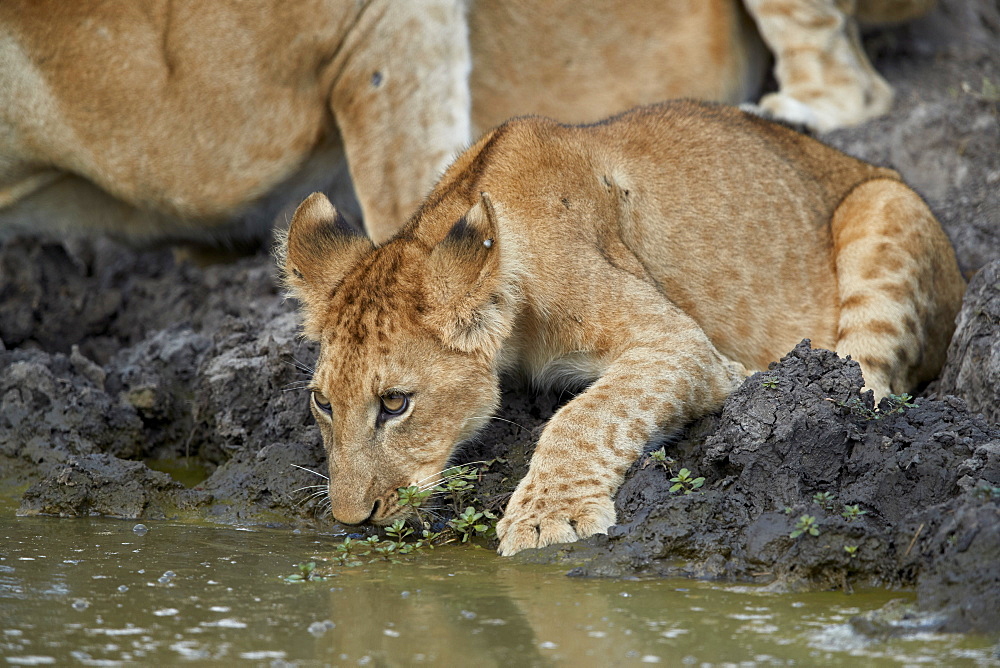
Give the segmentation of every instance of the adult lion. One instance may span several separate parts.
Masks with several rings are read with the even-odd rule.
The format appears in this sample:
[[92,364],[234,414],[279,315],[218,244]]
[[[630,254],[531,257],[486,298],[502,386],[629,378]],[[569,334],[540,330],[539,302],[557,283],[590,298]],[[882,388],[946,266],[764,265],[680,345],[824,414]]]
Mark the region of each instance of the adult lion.
[[[767,53],[741,4],[735,0],[634,0],[616,5],[588,0],[556,0],[545,3],[453,0],[389,1],[320,0],[240,2],[7,0],[0,7],[0,230],[100,231],[134,240],[236,241],[259,237],[281,211],[312,190],[332,188],[345,156],[366,227],[375,240],[385,239],[414,207],[447,164],[480,131],[518,113],[541,113],[569,122],[593,120],[634,105],[680,96],[739,103],[759,91]],[[875,84],[847,17],[854,3],[830,0],[748,1],[765,40],[779,56],[778,79],[792,91],[765,104],[774,112],[823,127],[837,124],[839,115],[824,108],[823,100],[856,106],[842,117],[852,123],[885,109],[889,88]]]

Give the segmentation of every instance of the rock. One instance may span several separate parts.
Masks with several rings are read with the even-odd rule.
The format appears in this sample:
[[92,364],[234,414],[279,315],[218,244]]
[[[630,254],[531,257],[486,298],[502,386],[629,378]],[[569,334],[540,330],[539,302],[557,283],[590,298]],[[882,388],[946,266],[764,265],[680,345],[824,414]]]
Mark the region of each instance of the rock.
[[50,466],[63,462],[68,456],[107,453],[120,457],[134,457],[140,455],[143,442],[142,422],[131,407],[119,403],[98,385],[100,377],[93,369],[87,368],[90,373],[82,374],[76,371],[77,364],[61,353],[50,354],[35,350],[17,349],[0,353],[0,455],[20,461],[36,469],[36,475],[44,475]]
[[190,495],[185,495],[182,485],[174,481],[166,474],[152,471],[140,462],[120,459],[107,454],[94,454],[69,458],[65,464],[28,489],[17,512],[19,516],[46,514],[66,517],[100,515],[132,519],[141,517],[163,518],[167,511],[163,500],[168,499],[175,505],[191,501]]
[[947,361],[937,388],[938,393],[953,394],[963,398],[971,410],[980,412],[993,423],[1000,423],[1000,260],[992,262],[979,270],[970,282],[957,321],[957,327],[948,351]]

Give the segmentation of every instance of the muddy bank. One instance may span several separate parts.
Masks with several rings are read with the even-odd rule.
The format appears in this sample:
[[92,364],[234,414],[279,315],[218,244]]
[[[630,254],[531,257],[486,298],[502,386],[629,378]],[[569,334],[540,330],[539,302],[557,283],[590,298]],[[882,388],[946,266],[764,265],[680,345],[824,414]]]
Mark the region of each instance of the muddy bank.
[[[618,524],[608,534],[579,545],[548,548],[524,558],[561,560],[576,565],[574,574],[599,576],[676,575],[755,581],[782,588],[813,586],[848,589],[866,585],[917,586],[921,606],[938,614],[922,623],[931,629],[1000,631],[994,612],[1000,599],[1000,431],[954,396],[918,398],[911,406],[885,400],[875,407],[870,396],[857,397],[863,383],[858,365],[803,343],[767,372],[753,375],[726,403],[722,413],[692,426],[681,441],[666,448],[675,461],[663,466],[647,455],[633,467],[617,498]],[[671,479],[683,466],[707,480],[701,489],[691,494],[670,493]]]
[[[577,574],[602,576],[683,575],[770,583],[776,587],[852,588],[871,584],[916,587],[923,607],[938,614],[921,622],[927,628],[999,631],[993,611],[1000,600],[1000,429],[941,387],[907,405],[874,404],[857,394],[863,382],[856,364],[802,344],[768,372],[749,378],[719,413],[690,425],[664,449],[673,460],[667,466],[645,456],[633,466],[617,498],[618,525],[607,535],[580,544],[548,548],[519,558],[563,562]],[[98,365],[73,345],[68,353],[46,352],[31,344],[0,352],[0,458],[7,491],[25,487],[18,513],[156,518],[192,513],[215,520],[331,529],[322,498],[311,494],[322,480],[297,467],[325,471],[325,461],[300,382],[308,376],[300,366],[316,352],[298,339],[291,305],[272,294],[257,298],[260,315],[211,317],[213,331],[196,331],[188,321],[157,330]],[[568,396],[535,395],[512,386],[505,394],[500,416],[463,455],[470,460],[500,459],[483,474],[478,497],[497,512],[524,472],[543,423]],[[969,351],[1000,349],[1000,326],[981,305],[994,301],[1000,260],[985,267],[971,284],[949,355],[945,380],[960,370],[974,395],[989,382],[990,366],[969,362]],[[188,459],[207,469],[208,477],[189,489],[141,460]],[[670,492],[670,478],[684,466],[707,480],[703,488],[689,495]],[[226,269],[233,284],[241,285],[269,260],[260,257]],[[806,515],[817,532],[792,537]],[[185,299],[201,301],[194,289]]]
[[[876,64],[897,89],[897,106],[887,118],[823,138],[853,154],[896,167],[924,195],[947,229],[971,283],[942,377],[910,408],[851,403],[861,383],[856,367],[822,351],[797,350],[768,374],[749,379],[718,414],[691,425],[666,451],[675,463],[707,478],[704,488],[691,495],[671,494],[668,471],[647,459],[635,464],[617,499],[619,523],[608,536],[567,548],[551,548],[523,558],[564,559],[582,575],[680,574],[770,582],[777,586],[855,587],[873,582],[917,588],[923,609],[941,613],[925,623],[946,629],[998,629],[991,613],[1000,603],[1000,523],[996,488],[1000,486],[1000,443],[997,429],[1000,383],[1000,94],[999,12],[994,4],[948,1],[925,21],[871,36]],[[55,242],[21,237],[0,246],[0,475],[3,494],[17,496],[21,514],[88,515],[151,518],[193,513],[220,521],[331,528],[322,497],[312,494],[323,480],[299,467],[324,472],[326,461],[301,388],[316,350],[296,337],[294,305],[281,299],[267,251],[232,264],[202,268],[175,262],[170,252],[136,252],[104,240]],[[463,454],[469,460],[501,459],[483,475],[481,497],[497,511],[523,472],[540,427],[566,395],[533,395],[511,386],[499,417]],[[200,474],[189,488],[156,468],[189,466]],[[805,514],[817,532],[790,537]],[[853,520],[843,517],[844,505],[859,507]]]

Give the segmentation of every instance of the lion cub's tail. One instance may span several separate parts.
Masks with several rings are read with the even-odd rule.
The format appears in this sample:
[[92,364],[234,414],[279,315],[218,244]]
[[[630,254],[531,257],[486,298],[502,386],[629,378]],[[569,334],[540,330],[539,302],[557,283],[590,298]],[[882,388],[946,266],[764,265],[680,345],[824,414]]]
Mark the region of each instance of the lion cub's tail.
[[862,367],[867,389],[875,390],[876,397],[910,391],[916,386],[935,377],[942,366],[965,288],[952,247],[938,222],[919,195],[901,182],[890,178],[876,178],[857,185],[840,204],[832,217],[832,233],[840,302],[839,328],[836,349],[840,355],[850,354]]

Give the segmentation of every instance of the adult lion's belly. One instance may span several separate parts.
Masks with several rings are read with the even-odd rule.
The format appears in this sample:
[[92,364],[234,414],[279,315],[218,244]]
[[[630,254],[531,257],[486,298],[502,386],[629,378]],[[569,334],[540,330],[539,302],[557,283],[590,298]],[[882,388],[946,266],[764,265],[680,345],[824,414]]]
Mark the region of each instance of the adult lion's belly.
[[545,115],[567,123],[591,123],[634,106],[685,97],[730,103],[746,102],[757,95],[762,84],[769,56],[741,3],[730,0],[633,0],[624,4],[584,0],[555,0],[548,2],[478,0],[468,18],[474,65],[470,78],[473,95],[473,125],[482,132],[509,117],[528,114]]

